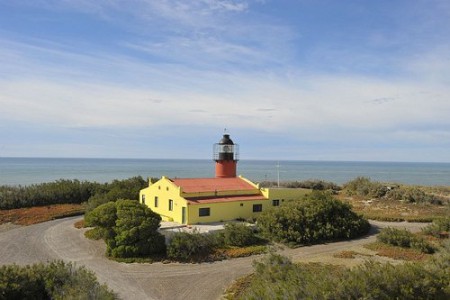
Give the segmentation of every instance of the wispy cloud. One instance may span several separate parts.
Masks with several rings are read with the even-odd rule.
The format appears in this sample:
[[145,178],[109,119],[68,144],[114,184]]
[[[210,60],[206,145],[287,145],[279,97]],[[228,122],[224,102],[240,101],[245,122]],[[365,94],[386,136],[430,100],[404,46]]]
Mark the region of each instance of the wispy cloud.
[[[31,126],[44,126],[67,129],[91,130],[99,127],[101,132],[125,130],[122,138],[133,131],[155,132],[169,128],[204,128],[227,127],[277,136],[286,135],[298,145],[302,143],[383,143],[414,145],[420,140],[438,147],[449,144],[450,116],[450,55],[448,39],[432,36],[434,43],[426,48],[429,39],[409,41],[400,29],[391,34],[382,27],[358,33],[358,42],[351,43],[351,34],[335,33],[337,42],[318,38],[302,39],[302,27],[280,18],[264,16],[252,9],[261,1],[200,0],[196,1],[166,0],[100,1],[70,0],[60,1],[42,0],[27,3],[53,13],[75,12],[91,16],[94,21],[120,28],[126,33],[110,39],[105,45],[76,40],[66,37],[14,35],[5,28],[0,33],[0,126],[26,121]],[[408,32],[428,31],[434,26],[430,23],[412,28]],[[445,37],[446,29],[440,29],[440,35]],[[395,36],[402,38],[393,42]]]

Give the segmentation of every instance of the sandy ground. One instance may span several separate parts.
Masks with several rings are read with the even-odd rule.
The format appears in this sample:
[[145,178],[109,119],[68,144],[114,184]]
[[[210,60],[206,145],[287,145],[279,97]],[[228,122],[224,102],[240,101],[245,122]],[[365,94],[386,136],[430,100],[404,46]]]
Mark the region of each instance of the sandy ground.
[[[259,257],[249,257],[211,263],[195,264],[182,264],[178,263],[164,264],[160,263],[148,264],[128,264],[111,261],[104,257],[105,247],[103,241],[94,241],[84,238],[84,230],[74,228],[73,224],[83,217],[72,217],[24,227],[5,225],[0,225],[0,264],[10,264],[15,263],[21,265],[54,260],[61,260],[74,262],[79,266],[83,265],[95,272],[100,282],[105,283],[124,299],[183,299],[187,300],[214,299],[219,299],[224,291],[236,278],[252,272],[252,261]],[[409,229],[415,232],[427,224],[419,223],[402,223],[372,222],[373,227],[370,235],[356,240],[304,247],[293,249],[279,249],[280,252],[290,257],[295,261],[310,261],[334,263],[355,264],[367,258],[364,254],[352,260],[333,258],[333,254],[351,250],[361,253],[374,254],[361,246],[375,240],[375,234],[378,228],[389,226]]]

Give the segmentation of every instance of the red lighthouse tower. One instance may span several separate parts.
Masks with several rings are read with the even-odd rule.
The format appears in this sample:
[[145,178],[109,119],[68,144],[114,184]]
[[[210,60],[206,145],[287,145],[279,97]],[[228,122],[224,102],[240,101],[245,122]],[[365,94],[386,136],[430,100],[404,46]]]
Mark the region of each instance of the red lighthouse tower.
[[230,138],[230,134],[224,134],[222,138],[218,143],[214,144],[214,159],[216,163],[215,172],[215,177],[219,178],[223,178],[236,177],[236,173],[238,157],[239,153],[239,148],[238,144],[234,144]]

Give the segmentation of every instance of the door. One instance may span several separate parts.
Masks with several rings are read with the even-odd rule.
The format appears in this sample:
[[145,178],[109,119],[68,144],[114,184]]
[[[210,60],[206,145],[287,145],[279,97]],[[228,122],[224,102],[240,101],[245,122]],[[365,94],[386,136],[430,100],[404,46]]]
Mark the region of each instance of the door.
[[186,207],[182,207],[182,224],[185,224],[186,222]]

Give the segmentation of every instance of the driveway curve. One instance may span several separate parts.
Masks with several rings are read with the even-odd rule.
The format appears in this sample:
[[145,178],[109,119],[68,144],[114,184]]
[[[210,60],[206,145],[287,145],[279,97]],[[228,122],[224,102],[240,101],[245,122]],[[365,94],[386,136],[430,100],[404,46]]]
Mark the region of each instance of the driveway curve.
[[[7,230],[0,230],[0,265],[13,264],[23,265],[54,260],[61,260],[73,262],[79,266],[84,266],[96,273],[98,280],[117,292],[122,299],[219,299],[225,290],[236,278],[252,272],[252,263],[255,257],[248,257],[210,263],[196,264],[186,264],[176,263],[164,264],[160,263],[146,264],[140,264],[136,263],[128,264],[111,261],[104,257],[105,245],[103,241],[94,241],[84,238],[84,230],[76,229],[72,224],[83,217],[72,217],[24,227],[12,227]],[[420,223],[401,223],[371,222],[372,226],[371,234],[363,238],[347,241],[290,249],[283,249],[279,251],[297,261],[323,261],[336,260],[332,255],[343,250],[362,249],[361,245],[374,241],[377,229],[388,226],[406,228],[416,231],[427,224]]]

